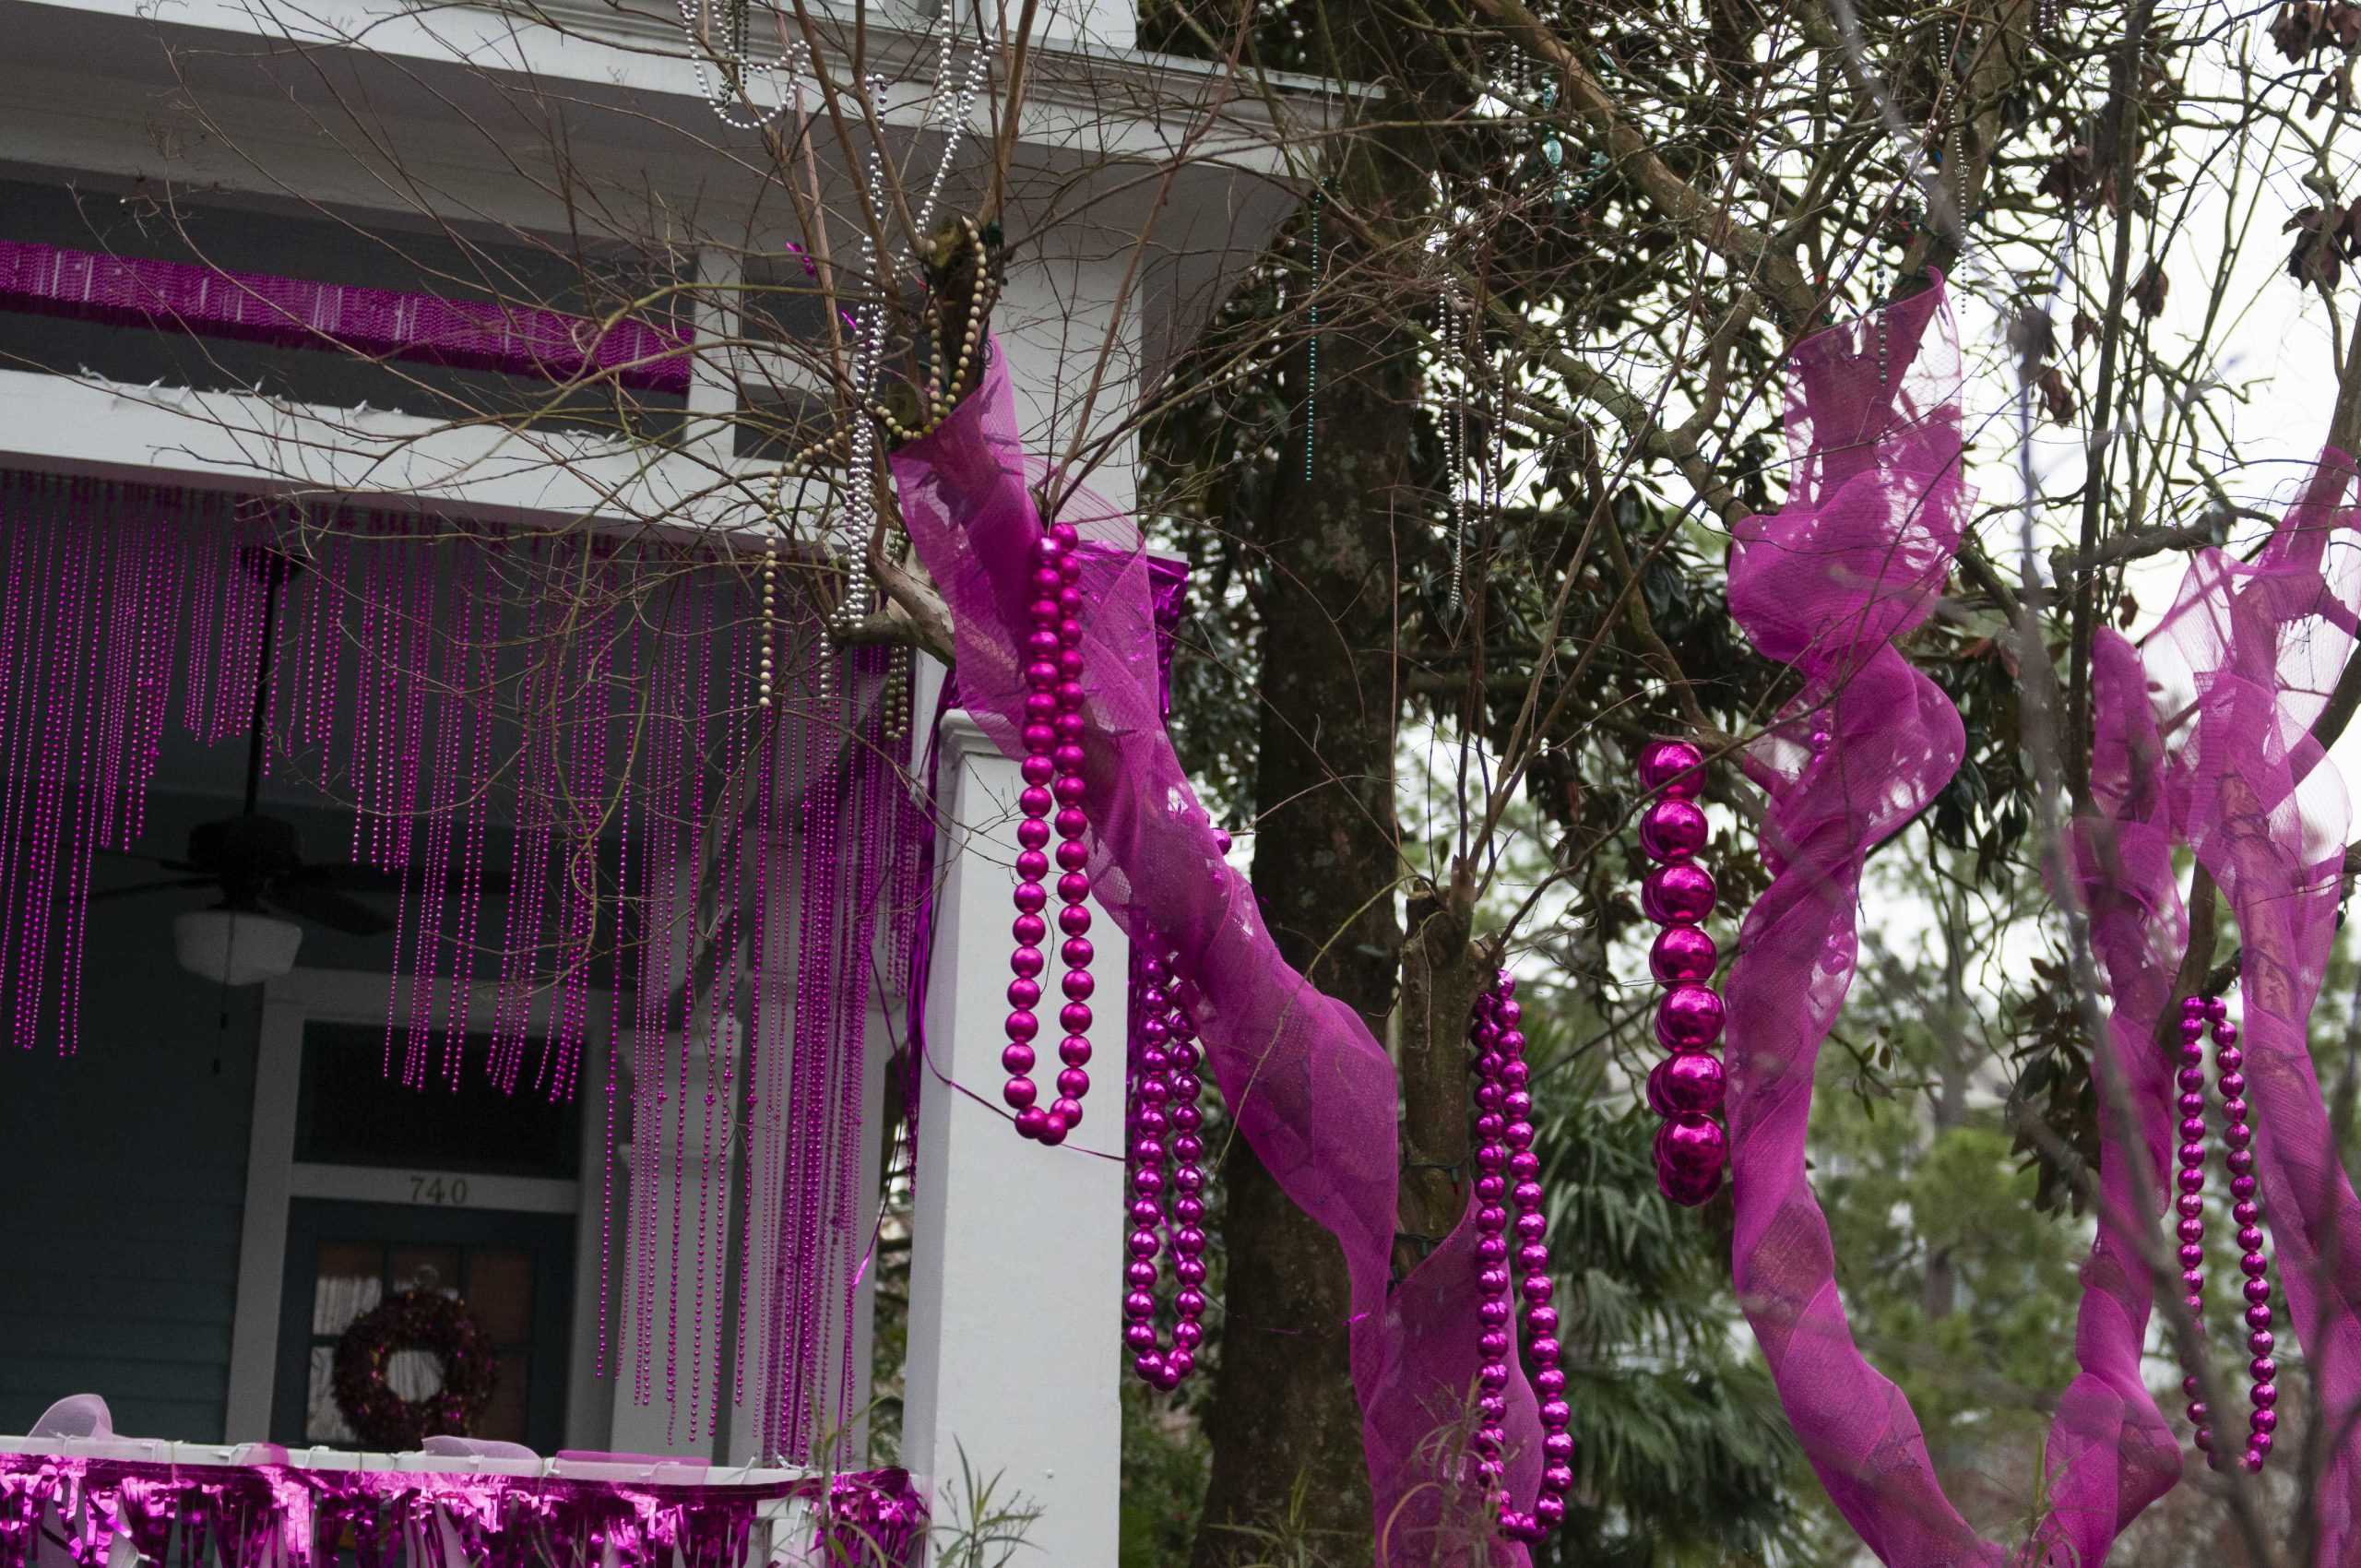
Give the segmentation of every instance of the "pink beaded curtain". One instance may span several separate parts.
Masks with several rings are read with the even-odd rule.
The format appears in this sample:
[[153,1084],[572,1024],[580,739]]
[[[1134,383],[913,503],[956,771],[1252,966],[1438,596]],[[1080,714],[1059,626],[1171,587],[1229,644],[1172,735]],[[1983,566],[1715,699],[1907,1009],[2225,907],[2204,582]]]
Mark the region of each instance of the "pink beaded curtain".
[[[1319,992],[1280,957],[1243,879],[1231,871],[1164,731],[1148,576],[1135,524],[1079,506],[1065,518],[1109,548],[1086,552],[1086,775],[1094,846],[1089,868],[1100,901],[1128,932],[1151,924],[1169,947],[1216,1080],[1240,1132],[1289,1197],[1336,1237],[1351,1278],[1351,1372],[1360,1397],[1382,1562],[1400,1565],[1526,1563],[1525,1549],[1496,1541],[1465,1451],[1477,1376],[1477,1237],[1469,1217],[1404,1281],[1389,1283],[1396,1195],[1395,1077],[1387,1053],[1349,1006]],[[933,434],[894,454],[893,469],[910,537],[954,612],[960,695],[980,726],[1011,756],[1020,755],[1032,543],[1043,529],[1016,425],[1005,362],[995,348],[983,383]],[[1524,1506],[1534,1497],[1541,1465],[1533,1392],[1513,1369],[1508,1392],[1509,1493]],[[1084,1152],[1042,1149],[1033,1158],[1089,1158]]]
[[[851,1325],[873,1217],[858,1212],[870,1005],[908,968],[919,903],[914,877],[919,827],[900,778],[908,738],[887,732],[885,689],[908,675],[907,656],[870,648],[821,663],[816,616],[789,575],[766,606],[752,566],[689,543],[618,543],[588,531],[530,535],[416,515],[0,472],[0,1004],[17,1047],[78,1048],[87,899],[101,849],[179,857],[183,845],[143,838],[150,787],[174,785],[165,745],[243,748],[267,652],[266,812],[296,783],[349,812],[349,829],[305,845],[307,860],[374,867],[391,930],[383,1055],[390,1091],[477,1092],[466,1076],[473,995],[490,987],[489,1053],[475,1056],[495,1092],[572,1099],[594,1032],[619,1042],[594,1111],[601,1129],[601,1370],[630,1378],[640,1403],[667,1398],[678,1437],[718,1430],[724,1409],[754,1402],[766,1452],[814,1459],[816,1435],[847,1431],[855,1386]],[[757,696],[765,637],[777,661],[774,706]]]
[[[2025,1544],[1985,1540],[1946,1498],[1913,1411],[1855,1345],[1836,1288],[1829,1235],[1803,1168],[1812,1065],[1853,977],[1860,868],[1870,848],[1900,829],[1947,781],[1962,755],[1960,723],[1948,700],[1892,646],[1927,613],[1948,572],[1967,505],[1959,474],[1956,340],[1940,285],[1869,321],[1797,345],[1788,421],[1798,476],[1787,507],[1742,528],[1732,574],[1732,612],[1761,649],[1797,669],[1805,690],[1746,761],[1771,798],[1762,841],[1775,879],[1746,920],[1728,988],[1737,1286],[1799,1441],[1834,1503],[1883,1562],[1913,1565],[2103,1562],[2121,1529],[2179,1477],[2178,1447],[2146,1388],[2141,1360],[2153,1287],[2140,1249],[2162,1211],[2170,1126],[2167,1063],[2155,1040],[2186,930],[2170,860],[2175,840],[2190,842],[2230,895],[2252,977],[2247,1008],[2267,1207],[2294,1229],[2288,1291],[2331,1422],[2354,1403],[2354,1304],[2361,1234],[2302,1041],[2331,936],[2343,835],[2343,795],[2305,731],[2343,663],[2354,626],[2350,560],[2322,572],[2349,466],[2333,455],[2253,568],[2202,555],[2146,659],[2109,633],[2094,650],[2094,815],[2074,825],[2072,875],[2110,991],[2109,1031],[2094,1053],[2102,1082],[2100,1220],[2076,1332],[2077,1376],[2060,1401],[2044,1455],[2046,1511]],[[2347,1562],[2354,1543],[2350,1445],[2337,1451],[2319,1505],[2319,1563]]]

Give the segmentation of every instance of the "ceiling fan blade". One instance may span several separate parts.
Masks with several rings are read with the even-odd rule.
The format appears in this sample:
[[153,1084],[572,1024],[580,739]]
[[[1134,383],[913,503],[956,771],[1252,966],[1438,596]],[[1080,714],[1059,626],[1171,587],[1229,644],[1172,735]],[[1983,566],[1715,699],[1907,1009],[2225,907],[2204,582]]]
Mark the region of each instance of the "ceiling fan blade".
[[[408,871],[386,871],[364,866],[338,865],[307,866],[288,879],[349,893],[389,895],[407,890],[413,897],[424,897],[428,880],[423,868],[415,865]],[[446,899],[462,899],[472,879],[478,897],[497,900],[506,898],[512,881],[507,870],[485,865],[469,869],[454,865],[446,871],[439,896]]]
[[[476,882],[482,896],[494,899],[506,899],[512,888],[512,877],[506,870],[482,866],[476,872]],[[465,885],[461,873],[454,872],[447,880],[446,897],[459,897]]]
[[[91,891],[87,896],[87,902],[97,902],[170,890],[205,888],[219,885],[214,878],[204,876],[184,877],[160,879]],[[62,903],[70,900],[71,894],[60,893],[57,901]]]
[[274,884],[264,895],[265,902],[288,913],[343,933],[359,936],[379,935],[393,931],[396,922],[389,917],[335,888],[291,879]]
[[392,893],[400,890],[406,879],[405,873],[350,863],[306,864],[280,878],[277,885],[283,887],[291,885],[350,893]]
[[107,861],[136,862],[169,872],[193,875],[205,875],[205,869],[185,860],[122,850],[101,849],[96,852]]

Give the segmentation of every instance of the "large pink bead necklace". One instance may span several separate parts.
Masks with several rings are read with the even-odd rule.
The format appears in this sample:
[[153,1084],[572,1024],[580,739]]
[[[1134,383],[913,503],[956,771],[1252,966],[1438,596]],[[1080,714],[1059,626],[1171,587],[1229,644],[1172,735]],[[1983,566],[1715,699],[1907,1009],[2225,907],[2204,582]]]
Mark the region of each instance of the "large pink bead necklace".
[[1655,1034],[1668,1055],[1651,1071],[1645,1086],[1649,1106],[1664,1120],[1653,1146],[1660,1191],[1685,1206],[1703,1204],[1717,1192],[1728,1155],[1727,1135],[1717,1119],[1726,1092],[1723,1063],[1714,1052],[1725,1023],[1724,1001],[1710,983],[1718,964],[1718,948],[1702,925],[1714,912],[1717,889],[1713,875],[1694,860],[1706,842],[1709,826],[1696,798],[1702,793],[1703,757],[1696,746],[1681,740],[1658,740],[1642,751],[1639,765],[1640,783],[1653,796],[1640,819],[1641,846],[1655,864],[1642,885],[1643,911],[1662,929],[1650,952],[1651,972],[1666,989],[1657,1004]]
[[[2215,1046],[2216,1087],[2223,1099],[2225,1162],[2229,1173],[2248,1333],[2251,1413],[2243,1465],[2250,1472],[2260,1471],[2272,1448],[2277,1423],[2273,1322],[2265,1241],[2256,1194],[2251,1120],[2237,1033],[2220,997],[2189,996],[2182,1001],[2177,1088],[2177,1212],[2184,1303],[2193,1320],[2202,1325],[2204,1273],[2203,1209],[2205,1147],[2203,1038],[2209,1028]],[[2217,1466],[2211,1417],[2199,1378],[2192,1372],[2183,1380],[2194,1444]]]
[[[1537,1542],[1562,1520],[1573,1479],[1571,1421],[1546,1241],[1548,1222],[1536,1153],[1522,1019],[1513,976],[1503,968],[1474,1005],[1469,1036],[1477,1076],[1476,1129],[1479,1318],[1478,1423],[1473,1438],[1477,1479],[1496,1505],[1500,1532],[1513,1541]],[[1504,1491],[1506,1393],[1513,1348],[1510,1266],[1512,1225],[1520,1293],[1525,1303],[1525,1353],[1539,1402],[1544,1467],[1532,1511],[1519,1511]]]
[[[1089,1079],[1093,944],[1089,942],[1087,816],[1084,809],[1083,624],[1076,530],[1056,522],[1036,541],[1025,677],[1027,685],[1016,867],[1014,940],[1002,1065],[1009,1075],[1002,1089],[1019,1135],[1055,1146],[1081,1122]],[[1045,959],[1050,837],[1053,826],[1062,962],[1060,1060],[1055,1099],[1045,1109],[1033,1078]]]

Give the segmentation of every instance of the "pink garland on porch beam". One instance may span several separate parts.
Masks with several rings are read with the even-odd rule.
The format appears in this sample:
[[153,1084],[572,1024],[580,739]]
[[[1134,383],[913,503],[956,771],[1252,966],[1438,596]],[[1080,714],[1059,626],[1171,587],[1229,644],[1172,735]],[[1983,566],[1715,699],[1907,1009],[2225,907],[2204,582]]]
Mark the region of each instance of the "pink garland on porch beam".
[[[2170,859],[2175,839],[2189,841],[2231,897],[2248,962],[2248,1073],[2262,1127],[2258,1169],[2288,1265],[2288,1293],[2331,1431],[2342,1430],[2361,1387],[2361,1211],[2339,1169],[2305,1041],[2305,1027],[2331,938],[2343,819],[2343,792],[2307,733],[2351,647],[2355,593],[2350,562],[2322,570],[2352,467],[2332,453],[2254,567],[2201,555],[2148,662],[2111,633],[2094,649],[2094,816],[2073,825],[2073,872],[2113,998],[2108,1035],[2094,1051],[2101,1085],[2100,1231],[2084,1273],[2074,1380],[2060,1401],[2044,1459],[2047,1511],[2021,1547],[1985,1540],[1948,1502],[1908,1401],[1860,1355],[1838,1296],[1828,1229],[1804,1173],[1813,1063],[1851,983],[1862,862],[1943,788],[1964,752],[1960,721],[1949,700],[1892,646],[1931,611],[1964,522],[1955,335],[1940,281],[1872,323],[1821,334],[1797,346],[1787,425],[1797,470],[1787,507],[1742,527],[1732,568],[1731,610],[1761,651],[1797,668],[1806,689],[1747,763],[1771,797],[1762,843],[1774,880],[1747,918],[1728,987],[1736,1284],[1793,1426],[1833,1501],[1883,1562],[1910,1567],[2101,1564],[2121,1530],[2179,1477],[2178,1449],[2141,1374],[2153,1282],[2139,1246],[2164,1209],[2170,1099],[2157,1026],[2187,933]],[[2332,1453],[2319,1506],[2319,1568],[2348,1562],[2355,1548],[2356,1458],[2348,1439]],[[2155,681],[2165,649],[2183,662],[2179,683]],[[1818,717],[1831,739],[1816,754],[1802,740]],[[2150,702],[2158,688],[2172,724],[2160,729]]]
[[690,379],[690,334],[633,319],[607,323],[554,311],[223,269],[203,265],[127,257],[27,242],[0,240],[0,308],[284,345],[380,356],[565,382],[605,374],[624,386],[684,394]]

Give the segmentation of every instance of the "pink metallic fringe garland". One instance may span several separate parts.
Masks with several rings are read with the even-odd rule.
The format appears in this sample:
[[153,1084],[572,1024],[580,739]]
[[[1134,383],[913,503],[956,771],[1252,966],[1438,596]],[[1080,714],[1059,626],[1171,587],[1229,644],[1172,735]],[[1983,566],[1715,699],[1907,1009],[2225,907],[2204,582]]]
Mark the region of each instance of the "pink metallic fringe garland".
[[213,268],[200,265],[125,257],[26,242],[0,241],[0,308],[496,372],[563,382],[606,374],[623,386],[682,394],[689,386],[690,339],[686,333],[626,318],[610,325],[566,313]]
[[[195,743],[243,745],[251,721],[270,546],[302,559],[280,601],[266,762],[350,803],[350,859],[394,873],[385,1071],[412,1089],[459,1089],[476,987],[492,986],[488,1073],[498,1091],[571,1099],[595,1026],[617,1039],[602,1116],[602,1254],[623,1240],[620,1300],[602,1290],[599,1367],[630,1373],[638,1402],[667,1398],[675,1425],[709,1432],[745,1395],[739,1336],[763,1349],[765,1452],[801,1462],[848,1463],[853,1313],[872,1218],[860,1212],[861,1100],[881,921],[887,986],[908,976],[919,905],[919,830],[882,719],[892,651],[857,650],[825,686],[790,659],[775,723],[753,700],[759,606],[736,570],[670,547],[623,550],[605,539],[513,540],[414,517],[321,509],[299,530],[284,509],[228,496],[0,473],[0,1027],[18,1048],[77,1049],[85,902],[97,850],[137,848],[171,712]],[[800,877],[797,921],[769,918],[789,874]]]
[[927,1525],[927,1512],[903,1470],[886,1470],[758,1485],[664,1484],[491,1475],[317,1469],[279,1465],[206,1466],[0,1454],[0,1568],[33,1568],[47,1537],[80,1565],[104,1565],[116,1541],[127,1541],[144,1564],[166,1568],[177,1545],[181,1562],[218,1561],[221,1568],[333,1568],[344,1551],[365,1568],[744,1568],[762,1505],[800,1495],[817,1504],[813,1556],[831,1563],[913,1564]]

